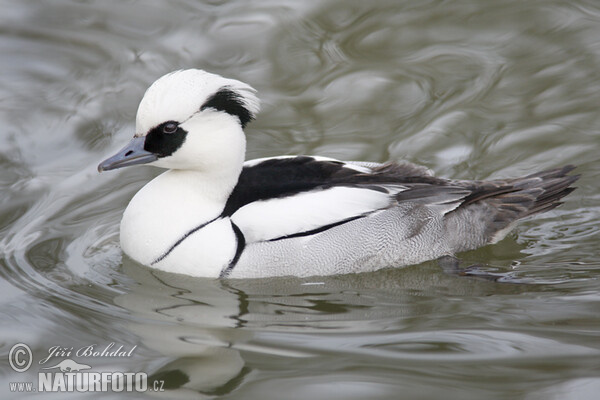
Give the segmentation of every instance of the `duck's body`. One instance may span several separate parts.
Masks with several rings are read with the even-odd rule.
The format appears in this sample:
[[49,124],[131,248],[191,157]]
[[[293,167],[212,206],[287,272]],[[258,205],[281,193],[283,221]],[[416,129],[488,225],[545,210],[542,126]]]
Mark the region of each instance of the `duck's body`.
[[150,267],[194,276],[243,278],[290,275],[302,276],[371,271],[387,267],[409,265],[479,247],[502,239],[518,219],[554,208],[560,199],[573,190],[568,186],[578,178],[566,175],[574,167],[565,167],[515,179],[492,181],[458,181],[436,178],[425,168],[410,164],[345,162],[320,157],[284,156],[243,162],[245,150],[244,126],[258,111],[258,102],[251,88],[242,83],[197,70],[187,70],[170,74],[158,80],[146,93],[138,111],[136,137],[126,148],[100,165],[100,171],[140,163],[149,163],[171,169],[153,180],[137,193],[125,211],[121,225],[121,244],[125,253],[135,260]]

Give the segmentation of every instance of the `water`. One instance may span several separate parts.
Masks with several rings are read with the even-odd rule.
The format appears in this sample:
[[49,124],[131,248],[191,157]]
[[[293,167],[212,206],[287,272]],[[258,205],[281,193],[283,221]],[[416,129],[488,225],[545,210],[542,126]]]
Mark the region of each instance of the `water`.
[[[595,2],[577,1],[426,2],[290,1],[233,2],[161,1],[72,1],[34,2],[2,0],[0,20],[0,295],[0,392],[3,398],[27,398],[31,394],[9,392],[9,382],[37,381],[41,361],[51,347],[136,346],[131,357],[70,358],[92,366],[92,371],[142,371],[165,383],[164,398],[291,399],[596,399],[600,390],[599,178],[600,174],[600,8]],[[263,102],[263,113],[248,127],[248,158],[285,154],[312,154],[373,161],[404,159],[426,165],[441,176],[474,179],[516,176],[569,163],[577,164],[582,177],[561,208],[521,223],[515,233],[496,245],[461,255],[466,264],[478,263],[482,272],[502,276],[499,282],[448,275],[435,263],[368,274],[306,279],[291,278],[236,281],[193,279],[148,270],[122,257],[118,244],[118,223],[128,200],[159,171],[142,167],[98,175],[95,166],[132,136],[137,104],[149,83],[168,71],[195,66],[248,82],[258,89]],[[33,368],[17,374],[6,361],[12,345],[28,343],[34,356]],[[62,393],[46,393],[45,397],[64,398]]]

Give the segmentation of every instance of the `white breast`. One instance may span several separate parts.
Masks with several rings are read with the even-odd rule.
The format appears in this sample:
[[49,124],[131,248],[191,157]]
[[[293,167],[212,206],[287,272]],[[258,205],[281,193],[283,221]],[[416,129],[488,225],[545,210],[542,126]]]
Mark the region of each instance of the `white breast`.
[[[168,251],[185,235],[199,226],[217,217],[222,211],[224,200],[218,197],[213,198],[203,187],[202,182],[187,174],[174,171],[167,171],[147,184],[134,196],[124,213],[121,223],[121,246],[124,252],[136,261],[146,265],[152,265]],[[212,232],[215,236],[214,240],[203,232],[188,239],[196,243],[199,236],[207,237],[209,245],[214,248],[213,244],[219,240],[231,240],[224,247],[228,248],[220,253],[227,253],[229,248],[235,249],[235,237],[228,234],[227,230],[231,231],[231,226],[229,222],[224,222],[207,228],[206,232]],[[173,256],[169,255],[157,268],[164,267],[169,259],[173,259],[175,255],[181,253],[172,250]],[[214,258],[224,258],[224,254],[218,255]],[[221,265],[213,267],[220,271]],[[198,249],[199,255],[203,251]]]
[[237,241],[229,218],[225,218],[214,221],[189,235],[182,241],[165,257],[151,265],[152,267],[172,272],[180,273],[192,276],[217,278],[221,272],[235,256]]

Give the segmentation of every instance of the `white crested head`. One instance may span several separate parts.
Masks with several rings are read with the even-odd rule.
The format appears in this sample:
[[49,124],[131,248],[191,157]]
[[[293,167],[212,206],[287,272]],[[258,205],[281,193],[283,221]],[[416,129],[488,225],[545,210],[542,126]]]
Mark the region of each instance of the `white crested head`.
[[[167,74],[155,81],[147,90],[138,108],[136,120],[136,136],[144,136],[153,128],[167,121],[174,121],[182,123],[200,111],[210,98],[221,91],[230,91],[247,111],[251,120],[259,112],[260,103],[252,87],[238,80],[224,78],[218,75],[197,69],[175,71]],[[249,121],[241,121],[244,125]]]
[[161,167],[180,170],[192,170],[215,173],[225,172],[230,169],[240,170],[245,156],[245,137],[243,131],[244,126],[255,117],[260,107],[254,89],[245,83],[196,69],[191,69],[172,72],[160,78],[149,87],[140,103],[137,114],[134,152],[126,147],[115,164],[114,159],[102,165],[101,169],[113,169],[142,162]]

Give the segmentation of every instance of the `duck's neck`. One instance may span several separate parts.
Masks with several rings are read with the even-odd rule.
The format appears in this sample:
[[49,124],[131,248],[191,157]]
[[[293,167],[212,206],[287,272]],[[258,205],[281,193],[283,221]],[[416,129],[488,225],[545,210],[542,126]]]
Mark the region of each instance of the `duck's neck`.
[[[177,203],[181,202],[186,203],[193,199],[202,204],[214,204],[223,207],[238,181],[242,167],[241,163],[239,166],[225,170],[211,171],[210,172],[190,170],[169,170],[156,178],[146,186],[143,190],[155,183],[161,192],[160,196],[166,196],[170,197],[170,201]],[[165,189],[169,193],[164,193]]]

